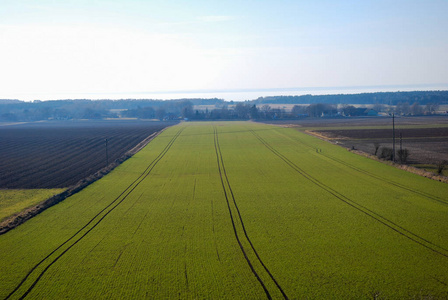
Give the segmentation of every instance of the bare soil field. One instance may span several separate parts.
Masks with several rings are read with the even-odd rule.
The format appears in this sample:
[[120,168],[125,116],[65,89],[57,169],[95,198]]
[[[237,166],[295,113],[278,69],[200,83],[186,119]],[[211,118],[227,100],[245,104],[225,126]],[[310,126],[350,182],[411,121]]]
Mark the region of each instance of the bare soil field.
[[[307,118],[295,120],[284,120],[266,121],[266,123],[277,125],[288,125],[300,127],[309,127],[313,128],[318,127],[352,127],[353,130],[357,127],[378,126],[388,126],[392,127],[392,116],[388,117],[351,117],[329,118]],[[434,116],[401,117],[396,116],[395,118],[396,126],[409,126],[448,125],[448,116],[442,116],[436,115]]]
[[[307,130],[317,135],[330,140],[335,143],[350,149],[354,148],[370,154],[375,154],[375,143],[380,143],[380,148],[385,147],[393,148],[392,117],[366,117],[364,118],[318,118],[299,120],[294,120],[276,121],[270,123],[285,126],[293,126],[297,127],[301,130]],[[421,165],[434,165],[444,160],[448,160],[448,116],[423,116],[419,117],[395,117],[395,125],[396,149],[400,149],[400,132],[402,137],[401,142],[402,149],[409,149],[408,164]]]
[[[401,135],[401,148],[409,150],[410,155],[408,159],[408,163],[415,164],[436,164],[440,161],[444,160],[448,160],[448,127],[444,128],[428,128],[400,129],[396,130],[396,135],[395,146],[397,150],[400,148],[400,133]],[[339,144],[348,148],[354,148],[366,152],[373,155],[375,151],[374,143],[378,143],[382,147],[393,148],[393,135],[391,129],[367,129],[363,130],[358,129],[354,130],[326,130],[318,131],[318,133],[335,141]]]
[[[385,139],[392,138],[393,134],[391,129],[348,129],[344,130],[324,130],[318,131],[332,137],[340,139],[342,138],[355,139],[376,139],[381,140]],[[440,127],[438,128],[412,128],[396,129],[395,133],[397,138],[401,135],[403,139],[410,138],[442,138],[448,136],[448,127]]]
[[[63,121],[26,123],[4,126],[0,126],[0,188],[5,189],[30,188],[57,188],[68,187],[89,176],[106,166],[107,162],[112,163],[153,133],[173,124],[168,122],[130,121],[100,120],[102,121]],[[106,151],[106,138],[107,140],[107,154]]]

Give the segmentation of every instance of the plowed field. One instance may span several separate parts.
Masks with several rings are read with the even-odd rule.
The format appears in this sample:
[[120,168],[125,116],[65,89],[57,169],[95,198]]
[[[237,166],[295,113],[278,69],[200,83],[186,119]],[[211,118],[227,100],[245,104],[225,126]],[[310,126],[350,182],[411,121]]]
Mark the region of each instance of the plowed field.
[[[382,147],[392,148],[393,144],[392,117],[367,117],[354,118],[313,118],[301,120],[294,120],[274,121],[270,122],[277,125],[295,127],[299,130],[309,130],[331,139],[338,144],[347,148],[354,148],[370,154],[375,154],[375,148],[374,144],[378,144]],[[395,117],[395,123],[396,149],[400,149],[400,133],[402,137],[401,142],[401,148],[409,150],[408,164],[423,165],[432,165],[433,169],[439,163],[444,160],[448,160],[448,116]]]
[[[107,162],[112,162],[121,156],[151,134],[173,123],[133,121],[68,121],[66,122],[53,122],[31,123],[4,126],[0,126],[0,189],[7,188],[11,189],[60,188],[69,186],[105,167]],[[106,138],[108,142],[106,154]]]
[[[448,160],[448,127],[435,127],[433,128],[406,128],[396,129],[395,136],[396,149],[399,149],[401,139],[401,147],[409,150],[410,155],[408,159],[408,163],[421,164],[436,164],[441,161]],[[348,148],[354,147],[355,148],[374,155],[375,148],[374,146],[376,142],[382,147],[387,147],[392,148],[393,144],[393,137],[392,128],[386,129],[368,129],[318,130],[319,133]]]

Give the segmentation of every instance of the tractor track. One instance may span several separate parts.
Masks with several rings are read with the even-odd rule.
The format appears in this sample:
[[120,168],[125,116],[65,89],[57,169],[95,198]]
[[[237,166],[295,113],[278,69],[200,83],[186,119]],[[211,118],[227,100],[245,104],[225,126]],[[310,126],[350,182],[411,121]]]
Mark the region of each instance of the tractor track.
[[329,159],[348,167],[354,170],[376,179],[380,181],[396,187],[400,188],[418,195],[435,201],[441,203],[448,206],[448,202],[440,198],[424,192],[412,189],[401,184],[391,181],[386,180],[381,177],[370,172],[366,170],[361,169],[346,162],[337,158],[328,155],[321,152],[319,152],[319,155],[323,155]]
[[[432,200],[443,204],[448,205],[447,201],[441,198],[422,191],[416,190],[399,183],[391,181],[386,180],[381,177],[366,170],[361,169],[353,165],[329,155],[322,152],[318,152],[318,154],[328,158],[329,159],[346,166],[356,171],[364,174],[380,181],[396,187],[400,188],[418,195]],[[291,140],[299,143],[313,150],[317,150],[317,148],[307,143],[293,139],[279,132],[282,135]]]
[[396,232],[404,237],[448,259],[448,250],[404,228],[390,220],[384,217],[362,205],[340,193],[312,176],[294,163],[274,148],[255,132],[252,129],[251,132],[264,146],[283,161],[295,171],[314,184],[327,192],[336,198],[366,215]]
[[[219,142],[217,127],[214,127],[214,144],[220,178],[230,217],[235,237],[247,263],[262,287],[268,299],[273,299],[265,284],[255,269],[253,263],[251,262],[238,234],[237,227],[235,223],[234,214],[238,217],[244,235],[258,261],[274,283],[284,298],[285,299],[289,299],[277,281],[262,260],[249,237],[245,228],[243,220],[227,175]],[[236,209],[237,213],[232,212],[231,206],[229,198],[231,199]],[[227,188],[230,193],[230,197],[227,191]]]
[[[19,299],[24,299],[33,289],[50,267],[55,263],[74,246],[82,240],[86,236],[133,192],[137,187],[151,172],[158,163],[166,154],[179,136],[186,127],[182,127],[173,137],[159,154],[146,168],[125,190],[92,218],[81,228],[75,233],[51,252],[45,257],[32,267],[21,281],[8,295],[5,300],[10,299],[26,282],[29,277],[34,273],[38,273],[37,268],[45,262],[49,261],[48,265],[43,269],[25,292],[21,295]],[[62,249],[62,248],[67,245],[66,249],[61,252],[60,254],[53,258],[52,257],[57,251]],[[85,229],[87,230],[83,233],[81,232]]]

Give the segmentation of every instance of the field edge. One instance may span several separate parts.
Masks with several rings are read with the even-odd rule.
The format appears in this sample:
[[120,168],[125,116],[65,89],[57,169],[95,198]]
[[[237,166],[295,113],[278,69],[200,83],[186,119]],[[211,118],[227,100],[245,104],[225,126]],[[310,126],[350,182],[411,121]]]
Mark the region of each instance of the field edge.
[[45,210],[61,202],[67,198],[79,192],[91,184],[99,180],[141,150],[166,129],[173,126],[169,126],[168,126],[159,131],[153,133],[147,137],[133,148],[128,151],[122,156],[107,166],[101,169],[95,173],[81,180],[76,184],[67,188],[62,192],[40,202],[6,218],[0,222],[0,235],[4,234],[9,231],[24,223],[28,220],[39,214]]
[[337,143],[332,142],[332,138],[327,137],[319,132],[315,132],[311,130],[303,130],[302,132],[308,135],[322,140],[345,149],[350,152],[379,162],[411,173],[430,179],[444,183],[448,184],[448,177],[439,175],[410,165],[396,163],[391,161],[382,160],[375,156],[364,151],[356,149],[350,149]]

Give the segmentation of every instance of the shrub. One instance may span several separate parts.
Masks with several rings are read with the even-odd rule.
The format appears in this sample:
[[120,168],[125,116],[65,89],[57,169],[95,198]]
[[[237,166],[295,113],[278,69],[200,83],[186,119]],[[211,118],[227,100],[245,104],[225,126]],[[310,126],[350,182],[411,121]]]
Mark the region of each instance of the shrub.
[[380,152],[378,156],[379,158],[387,160],[392,160],[393,158],[393,148],[383,147]]
[[437,164],[437,174],[442,175],[443,171],[445,168],[448,162],[445,160],[442,161]]
[[400,149],[399,151],[398,149],[397,155],[400,162],[401,163],[406,163],[407,161],[408,156],[409,158],[409,153],[408,149]]

